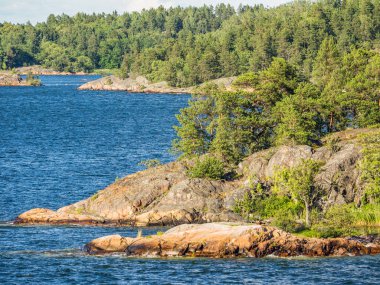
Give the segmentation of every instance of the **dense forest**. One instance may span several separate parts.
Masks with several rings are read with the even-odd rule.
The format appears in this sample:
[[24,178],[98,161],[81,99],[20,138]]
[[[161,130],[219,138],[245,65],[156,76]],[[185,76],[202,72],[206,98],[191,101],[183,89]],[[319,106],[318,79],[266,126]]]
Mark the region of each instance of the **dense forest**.
[[167,80],[172,86],[190,86],[221,77],[238,75],[249,71],[256,72],[269,67],[273,57],[283,58],[290,64],[296,66],[304,77],[311,78],[313,65],[323,40],[330,36],[336,45],[335,52],[340,56],[354,48],[362,48],[372,49],[378,47],[380,35],[380,0],[323,0],[321,1],[297,1],[274,8],[267,8],[262,5],[250,6],[240,6],[237,10],[229,5],[220,4],[215,6],[192,7],[184,8],[179,7],[166,9],[162,7],[130,13],[96,14],[88,15],[80,13],[72,17],[63,14],[59,16],[50,15],[46,22],[33,25],[4,23],[0,24],[0,69],[10,69],[21,66],[40,64],[59,71],[91,71],[95,69],[121,69],[120,76],[125,76],[129,73],[142,74],[154,81]]
[[259,72],[250,72],[237,77],[233,84],[236,90],[232,91],[219,90],[218,86],[206,85],[200,95],[194,95],[187,108],[182,109],[177,116],[180,126],[176,127],[178,136],[174,146],[185,157],[199,156],[208,153],[213,153],[224,161],[233,164],[238,163],[242,158],[255,152],[275,145],[294,145],[298,144],[319,145],[322,137],[334,132],[342,131],[348,128],[363,128],[380,124],[380,53],[359,48],[339,57],[333,38],[328,38],[323,41],[316,59],[310,81],[305,78],[295,67],[282,58],[274,58],[269,67]]

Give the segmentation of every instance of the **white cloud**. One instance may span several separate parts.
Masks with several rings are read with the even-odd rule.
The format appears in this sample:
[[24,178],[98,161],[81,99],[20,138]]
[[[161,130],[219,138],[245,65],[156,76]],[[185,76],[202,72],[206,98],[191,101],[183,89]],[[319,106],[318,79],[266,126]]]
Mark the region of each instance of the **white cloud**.
[[7,21],[17,23],[24,23],[29,20],[33,23],[44,21],[49,14],[60,14],[64,13],[72,16],[78,12],[93,13],[100,13],[102,12],[109,13],[115,10],[120,13],[127,11],[139,11],[145,8],[157,7],[161,5],[166,7],[175,6],[189,6],[215,5],[219,3],[229,3],[237,7],[240,3],[253,5],[260,3],[272,6],[288,2],[290,0],[202,0],[145,0],[141,1],[121,0],[0,0],[0,22]]

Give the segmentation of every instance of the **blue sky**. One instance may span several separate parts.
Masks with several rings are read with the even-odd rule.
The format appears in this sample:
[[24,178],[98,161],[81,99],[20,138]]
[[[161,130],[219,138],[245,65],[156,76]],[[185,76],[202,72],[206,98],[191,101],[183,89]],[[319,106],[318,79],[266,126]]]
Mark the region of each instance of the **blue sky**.
[[269,6],[275,6],[280,4],[289,2],[291,0],[203,0],[145,0],[141,1],[121,0],[0,0],[0,22],[6,21],[16,23],[24,23],[29,20],[33,23],[45,21],[49,14],[60,14],[64,13],[69,15],[73,15],[78,12],[94,13],[118,11],[120,13],[127,11],[138,11],[144,8],[156,7],[162,5],[166,7],[181,5],[182,6],[199,6],[206,4],[229,3],[237,7],[240,3],[253,5],[260,3]]

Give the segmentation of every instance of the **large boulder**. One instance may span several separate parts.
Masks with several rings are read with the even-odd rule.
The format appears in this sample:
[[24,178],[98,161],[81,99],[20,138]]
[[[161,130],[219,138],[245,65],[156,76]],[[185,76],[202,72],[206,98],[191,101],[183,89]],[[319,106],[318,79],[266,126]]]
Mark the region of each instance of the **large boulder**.
[[315,179],[316,185],[323,189],[327,197],[326,203],[327,205],[336,204],[342,204],[355,202],[359,203],[363,193],[363,186],[360,177],[359,161],[361,157],[361,148],[359,145],[351,144],[343,144],[339,151],[331,154],[327,160],[323,161],[324,164]]
[[262,257],[273,255],[282,257],[299,256],[334,256],[376,254],[380,253],[380,244],[341,238],[330,239],[300,238],[273,227],[250,224],[228,223],[211,223],[198,225],[183,225],[170,229],[162,235],[134,238],[128,238],[117,235],[102,237],[94,240],[85,245],[84,250],[90,254],[103,254],[119,252],[129,256],[167,257],[178,256],[205,257]]
[[[295,166],[305,159],[312,159],[321,163],[321,169],[315,178],[315,185],[319,187],[323,191],[325,198],[322,202],[323,206],[328,206],[333,204],[360,203],[363,194],[364,184],[360,178],[361,174],[359,164],[362,154],[362,147],[359,139],[361,134],[368,133],[377,129],[355,129],[334,134],[330,139],[336,141],[334,147],[328,146],[324,146],[314,149],[308,146],[299,145],[295,146],[284,146],[277,148],[273,148],[256,153],[248,157],[238,165],[238,173],[243,177],[241,185],[247,189],[260,182],[266,184],[271,184],[273,176],[277,170],[287,167],[291,167]],[[240,190],[240,199],[245,192],[244,190]]]

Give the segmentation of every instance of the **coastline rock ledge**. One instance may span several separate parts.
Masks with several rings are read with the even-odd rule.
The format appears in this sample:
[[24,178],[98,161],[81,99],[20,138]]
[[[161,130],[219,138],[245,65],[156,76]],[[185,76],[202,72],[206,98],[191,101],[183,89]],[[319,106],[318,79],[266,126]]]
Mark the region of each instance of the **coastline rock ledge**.
[[23,80],[19,74],[4,73],[0,73],[0,86],[2,87],[7,86],[5,87],[14,86],[31,86],[31,84],[24,79]]
[[97,79],[93,81],[88,82],[79,87],[78,90],[86,90],[109,91],[126,91],[131,93],[135,93],[180,94],[191,94],[194,92],[201,92],[196,88],[206,86],[209,84],[213,84],[227,90],[232,90],[232,84],[236,77],[230,77],[215,79],[197,86],[187,87],[174,87],[169,85],[167,81],[157,82],[150,82],[147,78],[143,76],[131,77],[124,79],[112,75]]
[[359,129],[337,133],[335,138],[340,141],[337,145],[338,151],[332,151],[327,145],[316,149],[304,145],[292,146],[285,146],[264,150],[253,154],[240,163],[236,171],[239,175],[239,179],[228,181],[191,178],[187,175],[189,164],[185,161],[178,161],[152,168],[126,176],[86,199],[56,210],[38,208],[27,211],[16,218],[15,223],[20,224],[92,224],[103,225],[108,224],[142,226],[173,226],[192,223],[231,222],[243,221],[243,218],[233,211],[236,200],[241,199],[259,181],[266,183],[271,179],[277,168],[288,167],[295,165],[306,158],[324,162],[323,166],[315,179],[315,185],[323,190],[325,198],[321,207],[338,204],[359,203],[364,192],[364,183],[360,178],[360,170],[358,166],[362,155],[360,142],[358,138],[362,134],[368,134],[379,129]]
[[298,237],[273,227],[252,224],[236,223],[208,223],[206,224],[186,224],[175,227],[160,235],[137,238],[131,238],[114,235],[102,237],[94,240],[85,245],[84,251],[92,255],[120,253],[130,256],[155,257],[210,257],[217,258],[240,257],[251,257],[260,258],[268,255],[282,257],[307,256],[311,257],[324,256],[355,256],[380,253],[380,243],[365,242],[347,238],[333,238],[329,239],[303,238]]
[[172,87],[166,82],[153,83],[144,77],[140,76],[133,78],[122,79],[115,76],[111,75],[92,81],[86,83],[79,87],[78,90],[92,90],[115,91],[125,91],[133,93],[156,93],[179,94],[190,94],[193,88],[184,88]]

